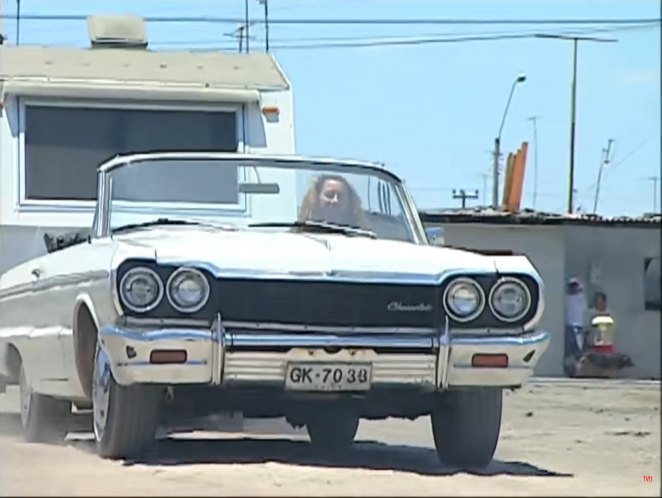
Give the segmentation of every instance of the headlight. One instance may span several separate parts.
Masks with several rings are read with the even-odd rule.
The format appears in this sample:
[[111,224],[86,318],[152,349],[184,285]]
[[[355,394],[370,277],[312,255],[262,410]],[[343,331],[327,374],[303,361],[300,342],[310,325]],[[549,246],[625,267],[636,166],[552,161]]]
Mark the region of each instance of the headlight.
[[518,279],[512,278],[504,278],[498,281],[490,292],[489,303],[492,311],[497,318],[505,322],[514,322],[519,320],[527,314],[531,305],[531,297],[530,292],[524,283]]
[[158,274],[149,268],[139,267],[134,267],[125,273],[122,278],[119,285],[120,293],[120,297],[124,305],[131,310],[138,313],[143,313],[154,309],[160,302],[164,294],[163,284]]
[[447,288],[444,294],[444,306],[450,317],[459,322],[467,322],[477,317],[483,310],[485,303],[485,298],[483,290],[475,280],[468,278],[455,278]]
[[210,288],[208,280],[203,273],[198,270],[190,268],[180,268],[173,273],[168,280],[167,287],[167,294],[171,305],[178,311],[188,313],[192,313],[198,311],[207,303],[210,293]]

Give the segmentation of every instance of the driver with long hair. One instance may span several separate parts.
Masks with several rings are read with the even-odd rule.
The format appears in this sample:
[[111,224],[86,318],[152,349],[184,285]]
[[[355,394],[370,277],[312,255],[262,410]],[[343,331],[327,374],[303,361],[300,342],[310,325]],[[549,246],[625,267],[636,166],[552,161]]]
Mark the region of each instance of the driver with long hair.
[[316,221],[325,222],[365,229],[367,225],[360,198],[353,188],[343,176],[323,174],[317,177],[303,198],[298,217],[298,221]]

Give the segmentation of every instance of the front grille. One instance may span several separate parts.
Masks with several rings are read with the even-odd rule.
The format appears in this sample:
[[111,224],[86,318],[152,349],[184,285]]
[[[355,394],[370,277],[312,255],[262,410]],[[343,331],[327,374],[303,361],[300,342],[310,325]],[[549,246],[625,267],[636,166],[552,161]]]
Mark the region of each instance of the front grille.
[[[372,284],[259,280],[224,280],[217,281],[217,296],[219,308],[224,321],[239,321],[349,327],[437,327],[442,323],[442,304],[438,287],[395,284]],[[428,304],[432,306],[431,311],[389,311],[388,307],[393,301],[408,305]]]

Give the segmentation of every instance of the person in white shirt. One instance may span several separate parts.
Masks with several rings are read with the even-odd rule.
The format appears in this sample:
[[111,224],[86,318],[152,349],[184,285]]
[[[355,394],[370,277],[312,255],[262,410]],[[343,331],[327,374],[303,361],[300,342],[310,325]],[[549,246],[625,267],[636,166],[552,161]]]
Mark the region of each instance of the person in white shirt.
[[582,284],[578,279],[573,277],[568,282],[565,300],[565,338],[564,364],[567,375],[572,375],[576,361],[581,355],[583,350],[584,320],[587,309],[587,303]]

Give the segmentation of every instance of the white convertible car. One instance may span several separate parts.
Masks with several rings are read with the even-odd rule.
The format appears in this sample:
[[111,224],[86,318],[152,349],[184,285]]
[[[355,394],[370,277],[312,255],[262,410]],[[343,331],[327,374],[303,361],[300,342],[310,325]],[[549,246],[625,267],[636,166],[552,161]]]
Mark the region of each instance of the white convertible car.
[[399,178],[380,165],[339,160],[200,152],[158,152],[115,157],[99,167],[96,212],[91,230],[61,238],[45,236],[48,253],[9,270],[0,277],[0,373],[20,385],[22,422],[27,440],[44,441],[64,437],[73,406],[91,409],[97,452],[107,458],[135,457],[153,442],[158,426],[184,428],[206,415],[241,411],[246,418],[285,417],[293,427],[306,427],[313,445],[324,451],[340,451],[351,446],[360,419],[409,418],[431,415],[435,446],[442,463],[468,468],[486,466],[493,458],[500,432],[503,388],[518,388],[527,382],[548,344],[549,335],[537,328],[543,309],[543,283],[525,256],[494,256],[430,245],[412,200]]

